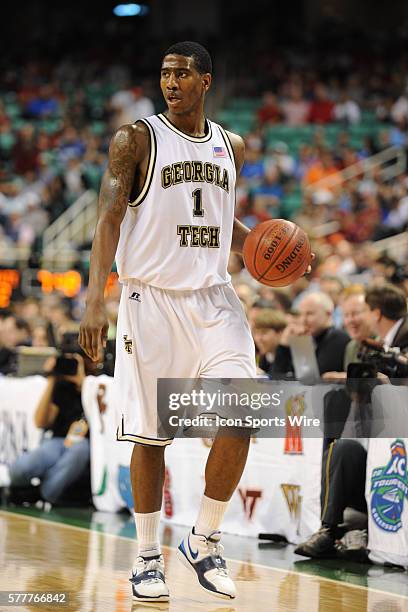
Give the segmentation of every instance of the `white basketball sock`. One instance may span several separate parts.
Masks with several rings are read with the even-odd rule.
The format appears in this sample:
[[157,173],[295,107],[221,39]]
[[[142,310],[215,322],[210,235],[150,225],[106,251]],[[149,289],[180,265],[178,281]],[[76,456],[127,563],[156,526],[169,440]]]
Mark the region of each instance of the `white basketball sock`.
[[138,543],[138,555],[148,558],[149,557],[155,556],[161,553],[159,538],[159,528],[161,515],[161,511],[149,513],[134,513],[134,517],[136,526],[136,535]]
[[203,495],[197,519],[194,528],[194,533],[203,535],[207,537],[213,532],[218,530],[220,526],[228,506],[229,502],[215,500]]

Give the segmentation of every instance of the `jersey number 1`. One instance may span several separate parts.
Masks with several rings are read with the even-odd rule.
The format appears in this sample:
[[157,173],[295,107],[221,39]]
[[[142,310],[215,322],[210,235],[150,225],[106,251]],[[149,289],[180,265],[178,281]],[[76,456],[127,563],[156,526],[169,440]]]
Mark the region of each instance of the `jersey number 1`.
[[204,211],[202,205],[202,188],[198,188],[192,192],[192,196],[194,201],[193,212],[193,216],[199,217],[203,217],[204,215]]

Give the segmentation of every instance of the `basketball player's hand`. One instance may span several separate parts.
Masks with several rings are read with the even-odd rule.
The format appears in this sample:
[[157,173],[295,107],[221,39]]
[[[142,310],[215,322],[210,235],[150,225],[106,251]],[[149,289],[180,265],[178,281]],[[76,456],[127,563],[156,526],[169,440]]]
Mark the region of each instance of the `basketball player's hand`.
[[304,275],[305,276],[311,273],[312,269],[312,264],[316,256],[315,253],[312,252],[311,255],[311,262],[306,271]]
[[108,329],[109,325],[106,310],[103,302],[88,304],[80,326],[79,337],[79,344],[89,358],[95,361],[101,361],[103,357],[103,349],[106,345]]

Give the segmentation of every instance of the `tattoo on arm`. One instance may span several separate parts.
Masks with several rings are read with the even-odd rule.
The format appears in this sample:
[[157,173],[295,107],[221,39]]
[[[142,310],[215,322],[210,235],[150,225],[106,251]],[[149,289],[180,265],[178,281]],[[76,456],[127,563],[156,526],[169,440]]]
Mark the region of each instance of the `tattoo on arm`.
[[124,215],[128,201],[128,199],[133,182],[136,168],[141,156],[141,139],[136,126],[128,125],[119,129],[114,136],[111,143],[109,153],[109,162],[108,167],[103,177],[102,182],[99,199],[99,217],[106,214],[113,217],[121,219]]

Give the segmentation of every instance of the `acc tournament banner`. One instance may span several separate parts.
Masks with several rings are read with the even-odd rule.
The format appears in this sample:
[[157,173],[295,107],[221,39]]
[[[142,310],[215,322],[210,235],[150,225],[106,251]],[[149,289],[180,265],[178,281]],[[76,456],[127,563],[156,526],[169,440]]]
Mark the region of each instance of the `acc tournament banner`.
[[[377,438],[369,440],[367,463],[366,490],[369,524],[369,536],[368,547],[371,551],[370,556],[371,560],[378,563],[388,562],[408,567],[408,463],[407,459],[408,445],[408,439],[396,436],[392,438]],[[393,419],[397,423],[401,423],[400,432],[408,419],[408,390],[405,386],[383,385],[376,388],[373,397],[373,411],[383,416],[384,421]]]
[[[288,427],[285,437],[273,439],[252,439],[248,462],[239,486],[232,499],[223,526],[224,531],[237,534],[257,536],[260,532],[285,536],[290,541],[296,543],[318,529],[320,525],[320,480],[322,439],[303,438],[301,427]],[[112,379],[106,376],[86,378],[82,395],[85,412],[89,421],[91,436],[91,469],[93,498],[96,509],[115,512],[125,507],[132,507],[129,467],[132,443],[117,442]],[[205,464],[211,445],[211,440],[197,439],[177,439],[166,450],[166,471],[163,500],[163,515],[169,522],[191,526],[194,522],[204,488],[204,474]],[[291,383],[292,394],[282,407],[282,414],[313,416],[311,397],[316,402],[316,391],[311,388],[309,393]]]
[[91,481],[93,500],[96,509],[101,511],[116,512],[124,508],[132,506],[129,465],[133,444],[116,440],[116,424],[113,394],[113,378],[105,375],[96,377],[92,376],[86,377],[82,389],[82,402],[90,430],[91,460]]

